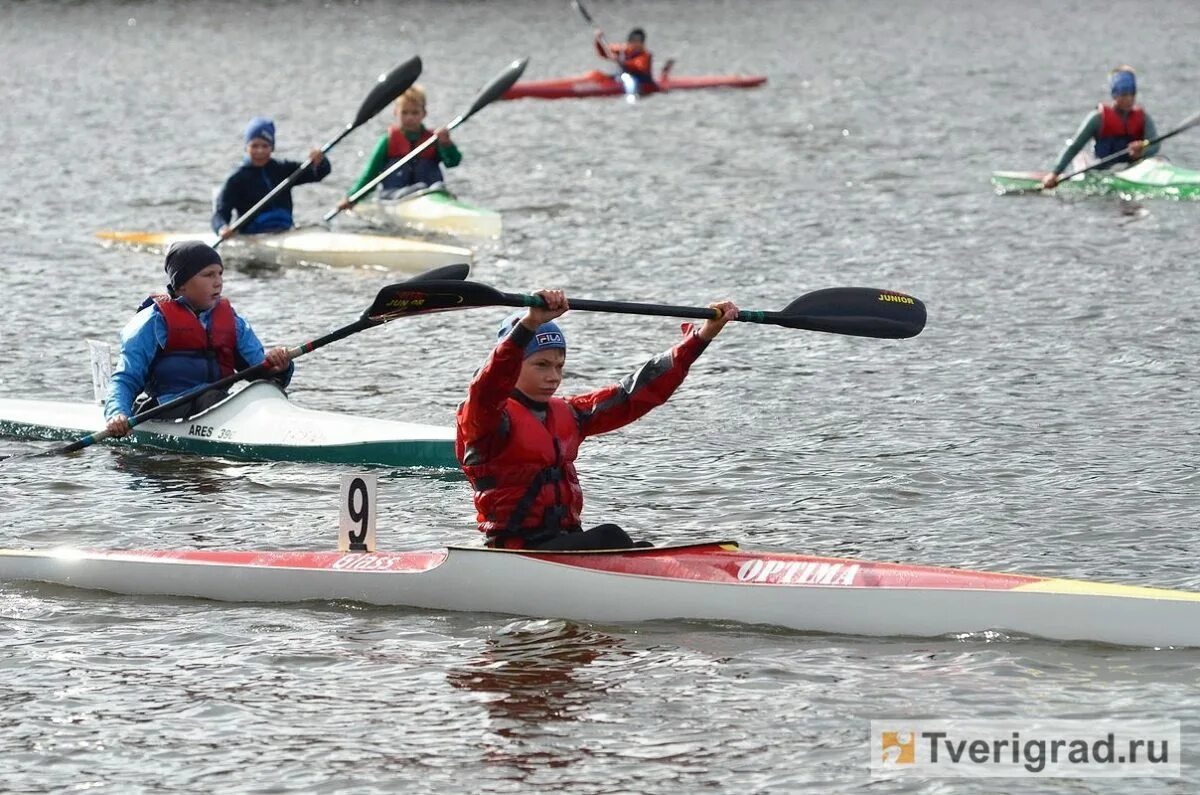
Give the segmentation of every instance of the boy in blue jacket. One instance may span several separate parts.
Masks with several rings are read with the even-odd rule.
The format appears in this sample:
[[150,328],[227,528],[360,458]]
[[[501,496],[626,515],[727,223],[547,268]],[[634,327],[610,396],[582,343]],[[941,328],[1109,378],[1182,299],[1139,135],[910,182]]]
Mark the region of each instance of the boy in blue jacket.
[[[233,310],[228,300],[221,295],[223,284],[223,264],[217,251],[201,241],[185,241],[172,244],[167,253],[165,263],[168,295],[150,296],[122,331],[120,359],[109,386],[105,412],[107,431],[118,437],[130,432],[128,417],[134,413],[134,400],[143,390],[147,396],[137,407],[140,411],[163,403],[235,372],[266,361],[283,387],[289,382],[294,367],[284,346],[265,351],[250,325]],[[205,409],[227,396],[223,390],[209,390],[180,407],[161,416],[165,419],[186,417]]]
[[[212,220],[212,229],[225,240],[230,234],[229,227],[235,212],[240,215],[245,213],[303,164],[294,161],[274,159],[275,127],[272,120],[262,117],[254,117],[244,131],[245,150],[246,155],[241,166],[227,178],[216,200]],[[253,234],[283,231],[293,228],[291,188],[282,191],[238,232],[245,234]],[[318,147],[308,153],[313,166],[303,172],[293,185],[319,182],[331,173],[331,165]]]

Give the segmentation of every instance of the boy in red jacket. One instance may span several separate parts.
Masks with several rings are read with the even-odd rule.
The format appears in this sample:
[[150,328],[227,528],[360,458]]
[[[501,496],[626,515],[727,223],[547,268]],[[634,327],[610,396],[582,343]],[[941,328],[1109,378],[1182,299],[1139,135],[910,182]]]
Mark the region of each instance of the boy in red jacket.
[[666,402],[686,376],[691,365],[739,310],[730,300],[709,305],[722,314],[698,327],[686,324],[684,339],[667,352],[657,356],[619,383],[566,399],[554,396],[562,382],[566,353],[565,335],[554,321],[570,308],[561,290],[539,291],[547,307],[527,309],[523,317],[515,316],[501,324],[498,343],[470,385],[467,398],[457,412],[456,454],[473,488],[480,530],[486,534],[488,546],[512,549],[570,550],[627,548],[636,545],[618,525],[607,524],[583,530],[581,524],[583,497],[574,465],[580,443],[587,437],[621,428]]

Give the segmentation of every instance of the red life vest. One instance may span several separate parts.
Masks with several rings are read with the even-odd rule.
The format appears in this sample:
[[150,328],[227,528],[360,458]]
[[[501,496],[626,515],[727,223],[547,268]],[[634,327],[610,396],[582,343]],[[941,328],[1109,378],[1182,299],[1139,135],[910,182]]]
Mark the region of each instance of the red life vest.
[[154,300],[166,323],[167,329],[167,340],[163,352],[167,354],[182,352],[214,352],[220,371],[220,378],[235,373],[235,359],[237,347],[237,337],[235,315],[227,298],[221,298],[217,306],[211,311],[209,329],[205,328],[194,312],[165,295],[154,295]]
[[[410,142],[401,128],[394,126],[388,126],[388,147],[387,154],[389,159],[394,160],[407,156],[412,150],[433,136],[433,132],[423,129],[416,142]],[[423,150],[418,156],[419,159],[438,161],[439,157],[436,145],[432,145]]]
[[1144,136],[1145,124],[1145,115],[1143,109],[1139,106],[1134,106],[1124,118],[1109,104],[1101,103],[1099,107],[1101,114],[1101,126],[1096,138],[1125,138],[1131,141],[1142,140]]
[[641,51],[636,54],[630,54],[628,42],[609,44],[607,52],[601,42],[601,37],[597,36],[595,43],[597,53],[603,58],[616,61],[626,71],[642,79],[653,80],[652,71],[652,54],[643,46]]
[[[462,467],[475,492],[474,498],[481,530],[487,534],[489,544],[509,548],[524,548],[526,539],[545,534],[556,535],[562,530],[579,529],[583,505],[583,496],[574,464],[582,438],[577,420],[569,404],[561,398],[552,398],[547,405],[547,416],[544,424],[519,400],[509,397],[504,410],[507,418],[506,441],[501,451],[485,463]],[[464,451],[458,450],[461,461]]]
[[632,55],[628,54],[628,45],[619,45],[620,51],[616,53],[624,69],[630,73],[640,77],[652,78],[652,56],[650,52],[644,49],[639,53]]

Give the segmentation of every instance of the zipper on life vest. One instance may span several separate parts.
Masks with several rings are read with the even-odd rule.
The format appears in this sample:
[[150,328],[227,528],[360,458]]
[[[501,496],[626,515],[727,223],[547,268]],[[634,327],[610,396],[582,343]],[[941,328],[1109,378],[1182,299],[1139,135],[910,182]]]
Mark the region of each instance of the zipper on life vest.
[[[208,376],[209,383],[219,380],[220,376],[220,372],[217,352],[213,343],[212,334],[212,327],[213,319],[210,313],[210,320],[209,325],[205,327],[206,339],[206,365]],[[214,365],[217,371],[214,374]]]
[[552,437],[555,451],[555,467],[558,473],[558,477],[554,485],[556,506],[559,508],[558,521],[559,529],[564,526],[562,511],[566,508],[566,504],[563,498],[562,490],[564,478],[564,473],[562,467],[562,456],[560,443],[558,437]]

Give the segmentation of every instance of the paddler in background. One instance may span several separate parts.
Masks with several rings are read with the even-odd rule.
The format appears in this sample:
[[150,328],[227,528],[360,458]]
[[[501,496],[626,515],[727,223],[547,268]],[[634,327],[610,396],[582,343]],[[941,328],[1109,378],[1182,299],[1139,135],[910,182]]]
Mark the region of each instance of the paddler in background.
[[[286,160],[277,160],[272,157],[275,144],[275,126],[272,120],[264,117],[256,117],[249,122],[244,132],[245,156],[242,163],[226,180],[215,201],[211,224],[214,231],[223,238],[230,236],[229,227],[235,213],[243,215],[280,183],[301,167],[303,163]],[[278,194],[239,231],[242,235],[284,231],[294,227],[291,187]],[[308,155],[313,164],[294,181],[293,186],[321,181],[331,173],[331,165],[319,148],[313,148]]]
[[657,87],[652,72],[652,55],[645,47],[646,34],[642,28],[635,28],[629,34],[624,44],[606,44],[603,33],[598,30],[594,40],[596,51],[601,57],[615,62],[621,70],[617,77],[625,87],[625,93],[630,96],[635,96],[642,91],[644,87]]
[[[418,156],[382,181],[381,199],[393,198],[444,182],[444,174],[441,165],[452,168],[462,163],[462,155],[450,137],[449,131],[443,127],[430,132],[423,124],[427,114],[427,100],[425,92],[419,86],[412,86],[403,93],[393,107],[396,124],[389,126],[387,133],[381,137],[356,183],[347,192],[347,197],[353,194],[430,137],[437,137],[437,143],[427,148]],[[337,206],[344,211],[352,206],[349,198],[344,198]]]
[[[281,386],[287,386],[294,368],[284,346],[265,351],[251,326],[233,310],[227,298],[222,297],[223,264],[217,251],[201,241],[184,241],[171,244],[165,259],[168,295],[149,296],[122,331],[119,363],[111,379],[105,409],[107,430],[117,437],[129,433],[128,417],[138,410],[144,410],[250,366],[267,361]],[[226,397],[224,390],[209,390],[178,409],[167,411],[161,418],[176,419],[200,412]],[[144,389],[146,396],[134,408],[134,401]]]
[[1061,176],[1088,141],[1094,140],[1094,156],[1098,160],[1129,148],[1128,156],[1115,159],[1114,163],[1131,162],[1158,154],[1159,144],[1148,145],[1148,140],[1158,137],[1157,130],[1149,114],[1136,104],[1137,85],[1134,68],[1123,64],[1110,73],[1111,104],[1102,103],[1087,116],[1075,136],[1062,151],[1051,173],[1043,181],[1043,186],[1048,189],[1056,186]]
[[564,333],[554,321],[570,308],[564,292],[557,290],[538,291],[547,305],[505,319],[498,330],[498,341],[469,386],[468,397],[456,414],[456,454],[473,488],[479,526],[491,548],[557,550],[616,549],[650,545],[646,542],[635,543],[618,525],[604,524],[583,531],[581,524],[583,497],[575,467],[579,445],[585,438],[624,427],[667,401],[684,379],[690,367],[739,310],[730,300],[708,305],[721,312],[719,318],[706,320],[702,326],[684,324],[684,339],[668,351],[653,358],[620,383],[568,398],[554,397],[562,380],[567,348]]

